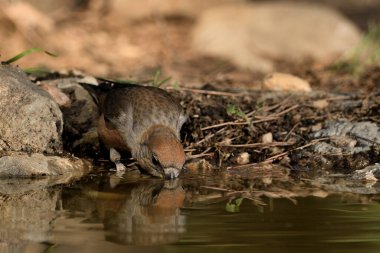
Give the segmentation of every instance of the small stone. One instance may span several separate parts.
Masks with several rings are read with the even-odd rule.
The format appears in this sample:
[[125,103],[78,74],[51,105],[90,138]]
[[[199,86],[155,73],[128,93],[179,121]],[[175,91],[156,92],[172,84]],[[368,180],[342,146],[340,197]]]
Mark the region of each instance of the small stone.
[[308,92],[312,91],[310,84],[306,81],[296,76],[288,74],[282,73],[273,73],[273,74],[266,78],[263,83],[263,89],[275,91],[299,91]]
[[371,165],[366,167],[363,169],[354,171],[354,172],[351,177],[353,180],[366,181],[378,181],[380,178],[380,164],[374,164],[376,165]]
[[63,106],[67,107],[71,105],[70,99],[68,96],[55,86],[47,84],[42,84],[40,87],[50,94],[54,100],[59,106]]
[[227,145],[231,145],[232,143],[232,139],[230,138],[224,138],[223,141],[222,141],[218,144]]
[[248,152],[245,152],[238,154],[236,158],[236,163],[240,165],[244,165],[249,163],[250,161],[250,154]]
[[327,107],[328,107],[329,104],[327,100],[325,99],[320,99],[322,100],[317,100],[313,102],[312,106],[315,108],[319,109],[323,109]]
[[273,134],[270,132],[267,133],[262,136],[262,143],[269,143],[273,142]]
[[311,127],[311,130],[314,132],[320,131],[322,128],[322,123],[318,123],[314,125]]
[[96,86],[99,85],[99,84],[96,78],[92,76],[85,75],[83,78],[78,79],[78,83],[84,83],[94,85]]
[[295,114],[292,118],[292,122],[293,124],[297,124],[297,123],[301,122],[301,118],[302,118],[301,114]]
[[272,177],[263,177],[262,180],[263,183],[267,185],[271,184],[273,180],[272,181]]

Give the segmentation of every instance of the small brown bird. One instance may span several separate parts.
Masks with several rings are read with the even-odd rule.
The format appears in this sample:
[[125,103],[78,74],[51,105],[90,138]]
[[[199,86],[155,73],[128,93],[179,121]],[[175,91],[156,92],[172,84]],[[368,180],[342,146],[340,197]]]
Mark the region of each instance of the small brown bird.
[[132,157],[136,159],[141,168],[153,176],[170,179],[176,178],[181,171],[186,158],[180,139],[180,129],[187,118],[181,106],[174,97],[165,91],[159,88],[147,86],[133,85],[116,85],[99,99],[100,111],[100,115],[98,125],[98,132],[100,139],[110,151],[110,160],[115,163],[118,172],[125,170],[125,166],[120,162],[120,151],[127,151],[131,152]]

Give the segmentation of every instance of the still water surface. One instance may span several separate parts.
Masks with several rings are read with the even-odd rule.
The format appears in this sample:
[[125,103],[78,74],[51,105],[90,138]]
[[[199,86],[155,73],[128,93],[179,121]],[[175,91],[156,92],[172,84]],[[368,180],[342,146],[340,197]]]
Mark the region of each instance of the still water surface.
[[263,198],[261,204],[248,199],[215,197],[217,193],[204,194],[202,200],[198,197],[202,190],[190,183],[178,182],[170,184],[157,180],[150,180],[123,182],[114,182],[108,177],[92,177],[67,186],[56,186],[34,190],[26,195],[14,194],[3,200],[1,207],[3,211],[0,232],[0,252],[53,252],[58,253],[115,252],[293,252],[380,252],[380,204],[370,203],[357,195],[331,194],[324,198],[316,197],[294,198],[297,200]]

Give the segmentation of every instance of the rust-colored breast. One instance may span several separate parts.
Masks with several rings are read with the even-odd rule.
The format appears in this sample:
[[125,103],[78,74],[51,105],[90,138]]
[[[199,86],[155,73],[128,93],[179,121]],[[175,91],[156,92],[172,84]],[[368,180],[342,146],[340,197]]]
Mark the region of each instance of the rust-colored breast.
[[104,117],[103,113],[99,118],[98,125],[98,134],[100,139],[108,149],[113,148],[114,148],[120,151],[130,151],[130,149],[125,142],[118,130],[114,127],[113,127],[111,123],[107,123],[104,118]]

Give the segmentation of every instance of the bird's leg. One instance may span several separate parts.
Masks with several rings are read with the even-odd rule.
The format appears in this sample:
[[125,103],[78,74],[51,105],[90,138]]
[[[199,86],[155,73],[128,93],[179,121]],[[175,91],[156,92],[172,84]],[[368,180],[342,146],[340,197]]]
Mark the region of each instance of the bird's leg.
[[114,163],[116,167],[116,171],[119,173],[121,172],[125,172],[127,170],[124,164],[122,163],[121,162],[121,156],[119,152],[115,149],[114,148],[110,148],[110,160]]

